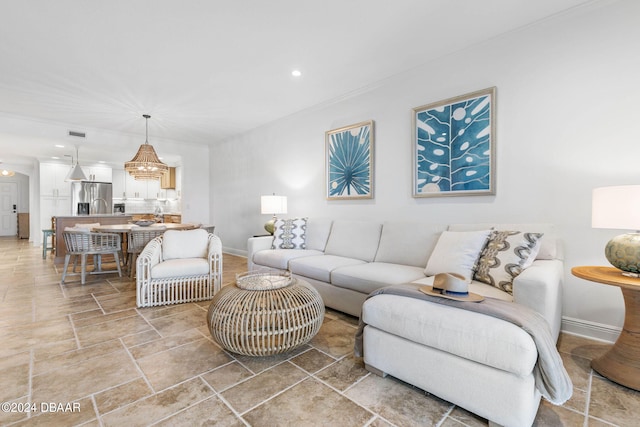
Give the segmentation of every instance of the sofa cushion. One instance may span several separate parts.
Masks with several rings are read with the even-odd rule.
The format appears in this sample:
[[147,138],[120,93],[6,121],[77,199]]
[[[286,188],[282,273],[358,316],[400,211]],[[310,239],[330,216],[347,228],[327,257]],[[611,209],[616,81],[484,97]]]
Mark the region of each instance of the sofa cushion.
[[208,251],[208,232],[203,229],[195,229],[191,230],[168,230],[163,235],[162,250],[163,248],[163,260],[187,258],[206,258]]
[[411,266],[425,267],[430,256],[442,231],[446,230],[446,226],[442,225],[434,225],[426,223],[420,223],[394,221],[390,222],[384,222],[379,245],[375,260],[377,262],[400,264]]
[[479,258],[474,277],[477,280],[499,288],[509,294],[513,294],[513,280],[528,265],[532,264],[540,246],[539,242],[543,235],[539,233],[532,233],[516,231],[507,231],[493,230],[490,235],[489,239]]
[[324,252],[331,230],[333,221],[331,219],[321,218],[308,218],[307,221],[306,244],[307,249],[315,250]]
[[295,218],[293,219],[276,219],[274,226],[274,236],[272,244],[272,249],[306,249],[306,238],[307,218]]
[[269,249],[256,252],[253,256],[253,263],[259,266],[265,266],[285,270],[289,268],[289,261],[301,257],[323,255],[321,251],[314,250],[292,249]]
[[420,267],[378,262],[368,263],[348,266],[337,268],[331,272],[331,284],[335,286],[349,289],[363,293],[368,294],[375,290],[385,286],[396,284],[411,282],[424,277],[424,268]]
[[472,231],[488,229],[505,230],[524,230],[530,232],[543,233],[544,237],[540,241],[540,247],[535,259],[543,259],[547,260],[554,259],[562,259],[563,255],[556,234],[554,224],[539,223],[541,224],[529,223],[518,224],[514,223],[481,223],[475,224],[453,224],[449,225],[448,230],[453,231]]
[[309,256],[293,259],[289,263],[289,269],[294,274],[325,282],[330,283],[331,272],[337,268],[349,265],[364,264],[362,260],[343,257],[332,255],[320,255],[318,256]]
[[357,259],[370,262],[374,260],[379,243],[382,228],[382,224],[374,222],[362,221],[336,220],[333,224],[325,250],[325,254]]
[[461,275],[470,283],[476,263],[485,244],[491,230],[482,230],[480,231],[457,232],[455,231],[445,231],[441,234],[425,268],[425,275],[432,276],[439,273],[456,273]]
[[199,275],[204,275],[209,273],[209,264],[206,258],[186,258],[182,259],[170,259],[155,265],[151,270],[151,278],[154,279],[170,278]]
[[509,322],[490,316],[428,301],[388,294],[381,294],[368,299],[363,305],[363,320],[368,325],[417,343],[441,350],[475,362],[509,372],[521,377],[530,375],[539,355],[532,337],[522,329]]

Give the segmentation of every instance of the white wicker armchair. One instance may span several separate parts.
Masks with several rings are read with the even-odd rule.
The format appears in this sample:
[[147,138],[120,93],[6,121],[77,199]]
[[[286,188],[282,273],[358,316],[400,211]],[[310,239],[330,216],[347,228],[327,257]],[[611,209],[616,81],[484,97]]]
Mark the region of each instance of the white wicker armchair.
[[146,307],[205,300],[211,299],[221,286],[222,272],[222,245],[219,237],[202,229],[184,231],[168,230],[161,236],[150,241],[138,257],[136,264],[137,307]]

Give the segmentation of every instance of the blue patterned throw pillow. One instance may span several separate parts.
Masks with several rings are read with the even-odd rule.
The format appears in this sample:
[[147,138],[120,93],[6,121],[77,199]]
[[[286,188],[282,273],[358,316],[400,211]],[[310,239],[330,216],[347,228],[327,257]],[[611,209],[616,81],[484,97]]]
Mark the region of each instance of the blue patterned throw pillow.
[[293,219],[277,219],[274,226],[275,228],[272,249],[306,249],[306,230],[307,218],[297,218]]
[[540,247],[540,240],[544,237],[542,233],[511,231],[492,231],[488,241],[482,252],[478,261],[474,279],[494,286],[510,294],[513,294],[513,279],[519,275],[527,266],[531,265]]

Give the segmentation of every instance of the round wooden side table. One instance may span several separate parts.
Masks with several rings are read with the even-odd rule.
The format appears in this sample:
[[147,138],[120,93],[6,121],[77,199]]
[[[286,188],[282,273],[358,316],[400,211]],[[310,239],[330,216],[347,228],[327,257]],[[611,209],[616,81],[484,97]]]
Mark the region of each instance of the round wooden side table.
[[224,286],[214,297],[208,310],[207,321],[210,332],[215,341],[231,352],[251,356],[268,356],[287,352],[309,342],[318,332],[322,324],[325,311],[323,300],[315,288],[304,280],[293,278],[289,283],[281,284],[277,282],[272,286],[253,285],[244,286],[238,281],[233,285]]
[[591,266],[573,267],[571,271],[574,276],[590,281],[619,287],[623,294],[625,305],[625,318],[622,332],[613,346],[607,353],[591,362],[591,367],[600,374],[621,385],[640,391],[640,278],[635,278],[622,275],[621,270],[613,267]]

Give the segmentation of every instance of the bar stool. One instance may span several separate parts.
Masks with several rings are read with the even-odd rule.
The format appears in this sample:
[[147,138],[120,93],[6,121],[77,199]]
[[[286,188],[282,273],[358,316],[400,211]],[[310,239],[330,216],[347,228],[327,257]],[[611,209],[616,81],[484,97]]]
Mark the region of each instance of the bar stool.
[[[54,238],[54,230],[52,229],[43,229],[43,249],[42,258],[46,260],[47,252],[47,251],[51,251],[53,254],[54,248],[53,240]],[[51,246],[48,245],[48,238],[51,237]]]

